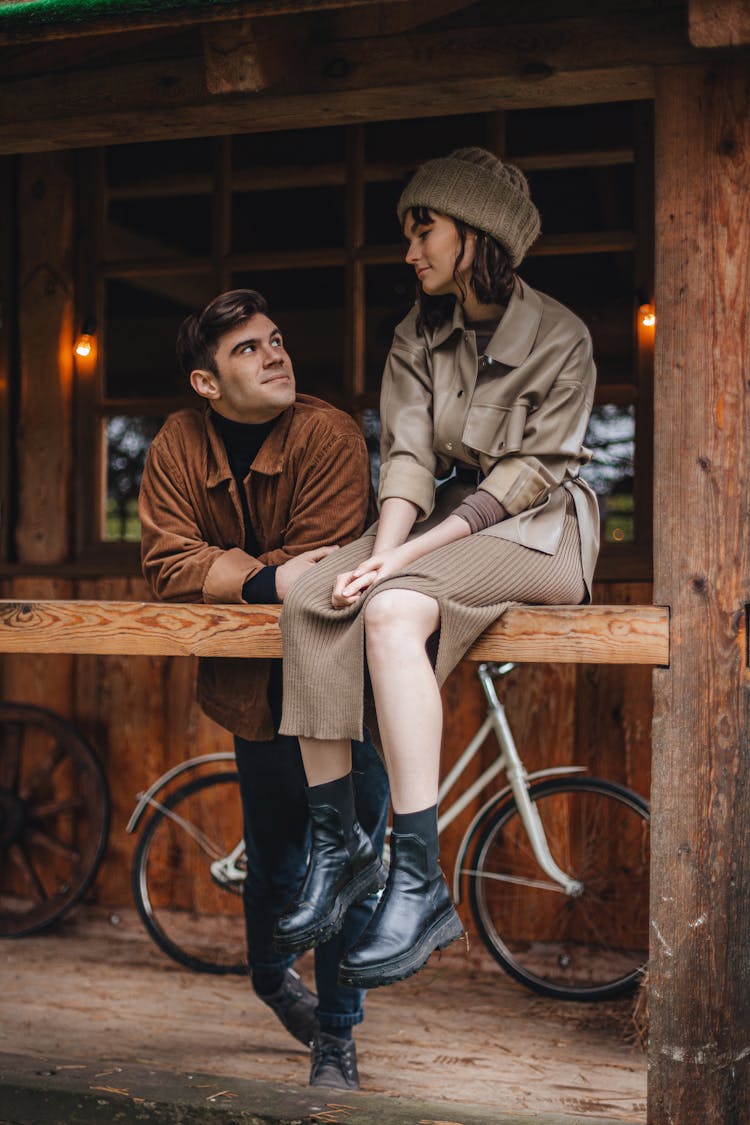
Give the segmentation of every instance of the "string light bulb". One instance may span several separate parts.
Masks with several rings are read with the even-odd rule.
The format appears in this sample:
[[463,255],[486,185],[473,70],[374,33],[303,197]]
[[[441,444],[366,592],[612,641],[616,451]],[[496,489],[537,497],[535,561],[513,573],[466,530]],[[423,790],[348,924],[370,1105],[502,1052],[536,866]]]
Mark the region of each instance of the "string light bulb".
[[653,303],[645,303],[640,305],[638,312],[641,326],[645,328],[651,328],[655,327],[656,319],[655,309]]
[[80,358],[87,358],[91,356],[95,347],[96,321],[92,318],[88,318],[83,321],[80,332],[76,339],[74,346],[74,354]]

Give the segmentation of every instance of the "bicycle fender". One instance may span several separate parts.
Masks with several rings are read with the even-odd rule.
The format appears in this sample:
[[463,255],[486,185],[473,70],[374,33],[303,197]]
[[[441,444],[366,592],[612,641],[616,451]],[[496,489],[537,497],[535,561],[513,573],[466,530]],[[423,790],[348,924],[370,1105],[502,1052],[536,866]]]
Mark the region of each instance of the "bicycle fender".
[[216,762],[235,762],[235,757],[233,751],[220,751],[191,758],[169,769],[163,774],[146,790],[136,795],[137,803],[125,830],[128,834],[134,832],[138,826],[147,808],[151,806],[157,794],[167,786],[170,782],[184,773],[204,764]]

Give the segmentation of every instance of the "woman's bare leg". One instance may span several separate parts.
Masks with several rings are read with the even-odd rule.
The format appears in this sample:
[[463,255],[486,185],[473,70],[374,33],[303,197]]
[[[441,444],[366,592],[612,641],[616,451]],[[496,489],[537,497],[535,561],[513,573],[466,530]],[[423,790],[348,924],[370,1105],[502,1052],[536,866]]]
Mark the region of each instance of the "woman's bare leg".
[[398,813],[417,811],[435,805],[437,800],[442,722],[442,704],[439,689],[425,647],[428,637],[439,627],[439,605],[433,598],[413,591],[392,589],[372,596],[365,610],[365,628],[368,663],[374,693],[379,726],[388,772],[394,811]]
[[305,738],[299,737],[299,743],[308,786],[312,787],[338,779],[351,772],[352,765],[351,748],[351,741],[346,739],[328,740]]

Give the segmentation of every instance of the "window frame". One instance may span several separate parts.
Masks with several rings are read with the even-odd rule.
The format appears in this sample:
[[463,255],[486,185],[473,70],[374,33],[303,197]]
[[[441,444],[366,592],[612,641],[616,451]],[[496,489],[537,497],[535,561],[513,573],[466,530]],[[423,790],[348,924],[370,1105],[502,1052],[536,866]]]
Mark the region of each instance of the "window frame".
[[[377,395],[366,390],[366,269],[403,262],[402,244],[378,245],[366,242],[365,194],[368,183],[404,178],[413,168],[402,160],[366,162],[366,124],[341,126],[345,134],[344,160],[304,166],[271,166],[232,170],[232,136],[215,138],[213,170],[188,177],[180,174],[142,178],[121,188],[107,185],[104,148],[78,152],[79,216],[77,310],[78,322],[93,315],[98,323],[98,353],[95,364],[76,363],[76,548],[79,561],[98,564],[107,570],[138,570],[139,544],[103,541],[99,532],[106,499],[104,424],[110,415],[160,416],[192,401],[186,388],[185,399],[107,399],[104,388],[104,358],[107,348],[104,297],[107,279],[201,270],[214,278],[215,293],[230,288],[232,275],[242,270],[270,270],[324,266],[342,267],[345,275],[345,332],[342,401],[361,423],[363,410],[378,406]],[[505,151],[506,115],[502,111],[483,114],[486,146],[526,171],[634,163],[634,229],[543,236],[530,253],[535,256],[566,253],[572,256],[620,249],[633,254],[633,293],[634,371],[631,383],[598,384],[595,402],[634,402],[636,423],[634,476],[635,540],[618,546],[603,543],[597,570],[597,581],[647,580],[651,578],[653,427],[653,347],[638,329],[635,292],[653,293],[653,143],[652,104],[634,103],[635,133],[633,147],[521,156]],[[345,243],[340,247],[259,253],[231,251],[232,194],[253,187],[293,186],[344,186],[345,203]],[[103,231],[109,198],[168,196],[179,186],[182,193],[212,196],[212,253],[207,257],[176,256],[155,260],[105,261],[103,254]]]

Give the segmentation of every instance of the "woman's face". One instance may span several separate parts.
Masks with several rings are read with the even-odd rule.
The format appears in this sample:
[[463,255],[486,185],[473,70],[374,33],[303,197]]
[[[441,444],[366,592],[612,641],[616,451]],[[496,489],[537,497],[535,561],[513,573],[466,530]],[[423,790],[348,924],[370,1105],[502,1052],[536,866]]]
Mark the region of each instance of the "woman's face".
[[[430,296],[452,294],[462,300],[468,288],[468,281],[474,254],[475,238],[470,232],[467,237],[464,252],[457,269],[456,260],[460,250],[460,238],[454,222],[450,217],[428,210],[429,221],[421,224],[410,211],[405,218],[404,235],[409,245],[404,260],[413,267],[424,292]],[[463,293],[455,275],[459,276],[465,287]]]

